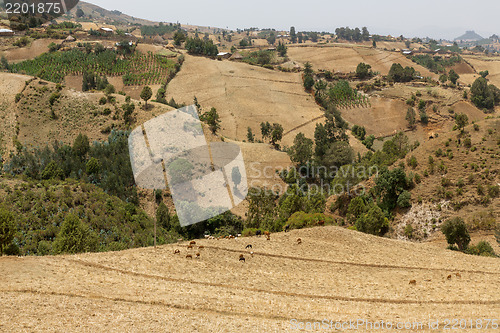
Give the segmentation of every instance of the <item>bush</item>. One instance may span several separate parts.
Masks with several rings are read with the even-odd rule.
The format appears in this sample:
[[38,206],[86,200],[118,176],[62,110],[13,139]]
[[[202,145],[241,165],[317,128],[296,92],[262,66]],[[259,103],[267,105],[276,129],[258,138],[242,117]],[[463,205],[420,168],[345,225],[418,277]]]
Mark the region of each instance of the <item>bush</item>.
[[418,162],[415,156],[412,155],[407,161],[407,165],[413,168],[414,169],[418,166]]
[[465,252],[465,253],[473,255],[483,256],[492,257],[496,257],[496,255],[493,248],[489,242],[485,241],[481,241],[476,245],[470,246]]
[[356,74],[358,78],[363,79],[372,76],[371,66],[367,64],[363,63],[359,63],[356,69]]
[[253,228],[245,228],[241,233],[243,237],[248,237],[255,236],[258,229],[259,230],[261,229]]
[[76,215],[68,214],[64,220],[60,231],[55,240],[54,246],[54,250],[56,254],[65,253],[78,253],[82,252],[95,251],[97,247],[97,238],[86,225],[82,223]]
[[372,207],[356,221],[355,226],[358,231],[370,234],[382,236],[388,231],[389,225],[389,221],[385,216],[381,208],[376,205],[372,205]]
[[489,186],[488,187],[488,195],[493,198],[495,198],[499,196],[500,194],[500,186],[498,185],[491,185]]
[[398,63],[394,63],[391,67],[390,72],[389,70],[388,78],[390,81],[399,82],[407,82],[412,81],[415,75],[415,69],[412,67],[408,67],[408,66],[404,68]]
[[355,137],[362,141],[365,140],[366,133],[366,129],[364,127],[356,125],[355,124],[352,128],[352,132]]
[[404,234],[407,238],[412,239],[413,237],[414,228],[413,227],[411,224],[407,224],[404,229]]
[[397,205],[401,208],[407,208],[411,207],[411,196],[410,192],[406,191],[403,191],[399,196],[397,201]]
[[14,237],[16,231],[15,220],[15,216],[8,210],[0,206],[0,257],[4,253],[11,243]]
[[287,220],[286,224],[288,224],[291,229],[301,229],[306,227],[310,227],[314,226],[318,224],[318,222],[322,221],[326,224],[333,224],[333,218],[325,215],[321,213],[316,213],[310,214],[302,212],[296,212]]
[[441,230],[445,236],[447,240],[448,244],[452,246],[456,244],[461,252],[462,251],[466,250],[470,242],[470,236],[465,223],[463,219],[459,217],[455,217],[455,218],[448,220],[441,226]]

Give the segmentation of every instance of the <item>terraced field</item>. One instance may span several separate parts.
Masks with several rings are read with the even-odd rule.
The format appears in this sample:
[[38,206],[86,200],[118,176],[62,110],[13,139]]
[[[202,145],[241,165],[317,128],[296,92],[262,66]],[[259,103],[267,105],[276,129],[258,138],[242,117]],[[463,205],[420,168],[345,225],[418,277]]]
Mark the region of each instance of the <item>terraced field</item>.
[[[71,331],[164,331],[175,332],[187,329],[194,332],[293,332],[291,320],[320,321],[326,319],[335,321],[358,320],[404,322],[408,321],[428,323],[429,317],[443,322],[446,318],[496,318],[500,310],[500,268],[497,264],[498,259],[475,257],[440,249],[437,245],[408,243],[370,236],[336,227],[324,227],[271,235],[271,241],[259,237],[228,240],[198,240],[194,250],[187,250],[184,243],[155,248],[138,249],[121,252],[54,257],[0,258],[0,299],[5,308],[0,314],[0,329],[4,331],[58,330]],[[200,252],[200,258],[189,259],[184,256],[195,253]],[[240,253],[244,255],[246,262],[238,261]],[[246,244],[252,244],[252,250],[245,250]],[[430,332],[428,326],[418,332]],[[181,254],[174,255],[174,249],[179,249]],[[297,238],[301,238],[302,244],[297,244]]]

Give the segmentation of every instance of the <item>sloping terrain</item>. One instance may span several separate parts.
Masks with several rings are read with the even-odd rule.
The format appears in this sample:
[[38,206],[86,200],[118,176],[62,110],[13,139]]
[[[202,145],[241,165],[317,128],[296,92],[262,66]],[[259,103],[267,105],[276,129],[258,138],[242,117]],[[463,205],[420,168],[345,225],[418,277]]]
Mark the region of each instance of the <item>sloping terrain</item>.
[[[487,70],[490,72],[487,78],[492,83],[497,86],[500,86],[500,61],[497,57],[475,56],[465,56],[464,58],[472,65],[476,72],[480,73],[479,72]],[[475,76],[479,78],[479,75]]]
[[2,88],[0,92],[0,154],[6,156],[8,154],[3,154],[13,149],[12,139],[16,134],[17,116],[14,108],[12,107],[15,99],[16,94],[20,93],[25,88],[25,82],[31,78],[24,75],[0,73],[0,85]]
[[401,54],[396,52],[392,52],[361,46],[338,46],[311,47],[289,47],[288,52],[290,59],[304,63],[309,62],[312,64],[314,69],[322,69],[337,72],[355,72],[357,65],[362,62],[372,65],[372,71],[379,72],[383,75],[387,75],[393,63],[399,63],[404,67],[408,66],[413,67],[425,77],[429,76],[436,79],[439,77],[427,69],[414,63]]
[[[269,242],[263,237],[228,240],[199,240],[193,250],[186,250],[186,243],[120,252],[53,257],[0,258],[0,297],[3,307],[0,317],[0,329],[4,331],[41,330],[135,332],[155,331],[232,332],[247,332],[293,331],[290,320],[308,321],[365,319],[370,321],[415,322],[421,321],[425,324],[418,332],[430,332],[427,324],[430,317],[442,321],[448,318],[496,318],[500,310],[500,267],[494,258],[474,257],[424,244],[415,244],[375,237],[336,227],[324,227],[274,234]],[[200,259],[185,258],[188,251],[193,255],[199,251]],[[244,247],[253,244],[253,256]],[[246,262],[238,261],[239,254],[244,254]],[[180,249],[181,254],[175,255],[174,249]],[[299,237],[303,240],[299,246],[296,241]],[[363,326],[361,331],[371,331]],[[415,279],[415,286],[408,283]]]
[[[228,138],[239,141],[246,140],[247,127],[251,127],[256,138],[260,139],[260,123],[268,121],[272,124],[276,122],[282,125],[285,133],[302,124],[310,122],[324,114],[310,95],[304,91],[300,73],[283,73],[241,63],[229,61],[216,61],[205,58],[187,55],[181,71],[167,87],[167,98],[173,97],[176,101],[191,104],[195,95],[204,111],[209,111],[211,107],[215,107],[221,118],[221,134]],[[293,142],[294,136],[285,136],[282,144],[290,146]],[[310,138],[312,133],[304,133]]]
[[[488,119],[476,122],[477,132],[472,125],[467,126],[465,134],[461,135],[456,131],[449,129],[449,133],[440,133],[437,138],[425,142],[407,156],[407,162],[413,155],[418,163],[414,168],[407,165],[407,170],[420,178],[411,191],[413,207],[409,210],[400,211],[396,219],[398,226],[396,232],[399,237],[403,237],[405,225],[412,224],[414,231],[414,238],[422,240],[428,235],[440,236],[440,224],[450,218],[461,217],[467,224],[470,232],[480,230],[491,237],[500,218],[500,197],[494,188],[500,184],[500,119]],[[470,144],[468,148],[468,139]]]

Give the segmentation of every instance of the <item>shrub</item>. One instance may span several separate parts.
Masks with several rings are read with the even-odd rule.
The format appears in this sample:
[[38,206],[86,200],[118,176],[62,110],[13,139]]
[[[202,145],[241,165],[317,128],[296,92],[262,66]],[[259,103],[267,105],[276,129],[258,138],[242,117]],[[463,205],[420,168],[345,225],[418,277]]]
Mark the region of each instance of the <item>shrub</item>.
[[0,206],[0,256],[4,254],[4,253],[11,243],[14,237],[16,231],[15,220],[15,216],[8,210]]
[[418,162],[415,156],[413,154],[407,161],[408,166],[412,167],[414,169],[418,166]]
[[347,212],[350,216],[354,217],[354,220],[358,219],[363,214],[366,212],[366,206],[364,201],[362,197],[357,197],[353,199],[350,201]]
[[87,226],[83,223],[80,220],[76,215],[68,214],[64,220],[61,229],[56,238],[54,244],[54,249],[55,253],[75,253],[93,251],[97,248],[97,239]]
[[101,99],[100,97],[99,104],[101,105],[105,105],[107,103],[107,99],[106,97],[102,97]]
[[290,229],[301,229],[307,227],[311,227],[317,225],[318,222],[322,221],[326,224],[333,224],[333,218],[325,215],[321,213],[316,213],[310,214],[302,212],[296,212],[290,217],[286,223],[289,225]]
[[256,228],[245,228],[241,233],[243,237],[248,237],[255,236],[258,229]]
[[363,79],[372,76],[371,67],[372,66],[364,63],[359,63],[356,69],[356,74],[358,78]]
[[470,236],[465,223],[463,219],[459,217],[455,217],[455,218],[448,220],[441,226],[441,230],[445,236],[447,240],[448,244],[452,245],[452,246],[456,244],[458,246],[459,250],[463,251],[467,248],[470,241]]
[[406,191],[403,191],[399,196],[397,201],[397,205],[401,208],[407,208],[411,207],[411,196],[410,192]]
[[380,236],[385,234],[388,230],[389,226],[389,221],[385,216],[381,208],[376,205],[372,205],[372,207],[356,221],[355,226],[358,231],[366,233]]
[[417,184],[421,183],[421,178],[420,174],[416,173],[414,179],[415,183]]
[[481,241],[476,245],[471,246],[464,252],[468,254],[481,256],[496,257],[496,255],[493,248],[489,242],[485,241]]
[[492,185],[488,186],[488,195],[493,198],[498,197],[500,194],[500,186],[498,185]]
[[413,227],[411,224],[407,224],[404,229],[404,233],[407,238],[412,239],[413,237],[414,228]]

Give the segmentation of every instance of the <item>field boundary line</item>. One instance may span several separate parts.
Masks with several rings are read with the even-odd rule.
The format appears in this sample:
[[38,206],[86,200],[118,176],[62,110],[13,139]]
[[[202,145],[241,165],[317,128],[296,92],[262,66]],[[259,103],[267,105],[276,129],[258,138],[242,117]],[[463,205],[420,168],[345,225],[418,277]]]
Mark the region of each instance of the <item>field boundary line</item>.
[[201,285],[206,286],[223,288],[233,290],[239,290],[271,294],[281,296],[285,296],[301,298],[316,299],[321,299],[338,301],[353,302],[379,303],[386,304],[463,304],[467,305],[471,304],[488,305],[500,304],[500,300],[483,301],[481,300],[456,300],[444,301],[422,300],[395,299],[383,298],[372,298],[350,297],[330,295],[323,295],[307,294],[264,289],[239,286],[208,282],[197,281],[178,278],[174,278],[163,276],[136,272],[81,260],[77,259],[65,259],[65,260],[88,267],[96,268],[112,272],[116,272],[129,275],[151,279],[174,282]]

